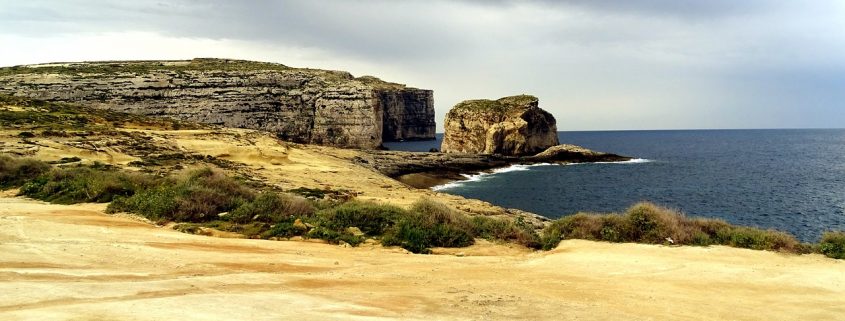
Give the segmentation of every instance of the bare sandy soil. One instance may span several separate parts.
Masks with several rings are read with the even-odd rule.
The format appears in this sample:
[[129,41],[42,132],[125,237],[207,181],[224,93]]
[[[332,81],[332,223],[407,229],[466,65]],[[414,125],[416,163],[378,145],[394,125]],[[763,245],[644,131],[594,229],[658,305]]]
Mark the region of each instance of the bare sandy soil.
[[406,319],[447,320],[451,319],[650,320],[684,320],[703,319],[742,320],[841,320],[845,314],[845,262],[814,255],[801,256],[721,247],[701,248],[567,241],[551,252],[530,252],[517,248],[484,243],[465,249],[440,250],[464,255],[414,255],[375,246],[348,248],[316,243],[216,238],[184,234],[127,217],[102,214],[103,204],[64,206],[11,197],[7,194],[0,199],[0,320],[176,320],[247,320]]

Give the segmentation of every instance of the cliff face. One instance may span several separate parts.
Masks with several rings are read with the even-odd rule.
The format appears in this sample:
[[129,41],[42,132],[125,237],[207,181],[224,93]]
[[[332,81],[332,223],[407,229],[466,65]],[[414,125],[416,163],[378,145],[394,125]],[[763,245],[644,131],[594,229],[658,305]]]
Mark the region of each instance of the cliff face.
[[541,152],[547,148],[558,144],[556,121],[552,115],[538,107],[538,98],[531,96],[522,95],[502,98],[497,100],[470,100],[459,103],[447,113],[444,126],[445,130],[441,151],[448,153],[472,153],[514,155],[531,155]]
[[435,129],[432,91],[412,88],[367,77],[355,78],[348,72],[293,68],[278,64],[216,59],[196,59],[189,61],[144,61],[50,64],[0,68],[0,93],[52,101],[74,102],[90,106],[137,114],[168,117],[190,121],[275,132],[280,138],[295,142],[359,148],[375,148],[385,141],[409,139],[433,139]]

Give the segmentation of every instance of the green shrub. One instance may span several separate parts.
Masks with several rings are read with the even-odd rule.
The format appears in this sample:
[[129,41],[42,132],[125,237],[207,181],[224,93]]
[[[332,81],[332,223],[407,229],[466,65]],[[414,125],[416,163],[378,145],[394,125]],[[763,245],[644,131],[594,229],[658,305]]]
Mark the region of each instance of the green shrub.
[[516,220],[512,220],[504,218],[494,218],[479,216],[475,216],[470,219],[472,227],[472,233],[474,237],[483,238],[489,240],[499,240],[517,243],[530,248],[540,248],[540,239],[533,227],[526,223],[522,217],[518,217]]
[[62,168],[56,168],[43,174],[23,185],[20,194],[37,199],[62,204],[70,204],[84,202],[110,202],[116,198],[133,196],[136,192],[153,184],[153,178],[139,174],[122,172],[98,165],[93,167],[89,166],[78,166]]
[[320,211],[317,215],[321,226],[336,230],[343,230],[350,227],[356,227],[366,234],[373,236],[383,234],[386,229],[392,225],[401,217],[406,215],[405,211],[398,207],[368,202],[351,201],[329,209]]
[[236,180],[229,177],[219,171],[203,168],[185,173],[178,177],[169,179],[156,187],[145,190],[130,197],[118,200],[109,205],[108,212],[124,211],[135,212],[153,220],[167,220],[185,222],[203,222],[217,219],[219,213],[232,211],[244,203],[254,199],[254,192]]
[[474,241],[470,222],[465,215],[456,212],[442,204],[428,200],[420,200],[414,204],[409,212],[398,220],[395,225],[386,230],[381,243],[388,246],[400,246],[409,251],[416,253],[429,253],[431,247],[462,247],[472,245]]
[[829,257],[837,259],[845,259],[845,232],[841,231],[835,231],[837,232],[830,231],[832,232],[825,232],[822,237],[821,241],[818,247],[818,251],[822,254]]
[[698,218],[686,218],[682,213],[648,203],[638,203],[630,208],[624,215],[608,214],[590,214],[580,213],[558,219],[545,228],[540,243],[541,248],[548,250],[555,248],[562,239],[583,239],[616,242],[632,242],[658,244],[666,244],[707,246],[717,244],[761,250],[776,250],[802,253],[809,250],[807,246],[803,246],[791,235],[779,231],[733,226],[722,220]]
[[269,229],[261,234],[262,238],[279,237],[283,237],[287,238],[295,236],[301,236],[305,234],[308,230],[305,228],[299,227],[294,225],[295,220],[291,219],[288,220],[276,222],[274,226]]
[[226,218],[237,223],[246,223],[254,220],[262,222],[272,223],[290,220],[291,217],[300,217],[313,215],[315,211],[314,206],[307,200],[301,197],[273,192],[263,192],[257,196],[254,200],[246,202],[232,211]]
[[625,214],[627,220],[630,227],[629,231],[631,240],[636,242],[658,244],[665,243],[667,238],[671,238],[675,243],[683,243],[688,237],[680,227],[680,221],[684,219],[682,214],[653,204],[643,202],[632,206]]
[[357,246],[364,241],[363,237],[354,235],[344,230],[337,230],[329,228],[321,227],[316,227],[308,232],[306,236],[310,238],[322,239],[332,244],[337,244],[342,241],[347,243],[353,246]]
[[4,155],[0,155],[0,189],[4,189],[21,186],[27,182],[36,178],[50,170],[50,165],[44,162],[29,158],[15,158]]

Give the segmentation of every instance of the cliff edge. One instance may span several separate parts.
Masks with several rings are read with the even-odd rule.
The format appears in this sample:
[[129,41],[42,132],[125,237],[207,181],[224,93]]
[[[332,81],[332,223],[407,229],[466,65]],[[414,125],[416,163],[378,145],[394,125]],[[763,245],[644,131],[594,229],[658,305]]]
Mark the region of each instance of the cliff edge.
[[49,101],[73,102],[93,107],[143,115],[168,117],[188,121],[270,131],[286,141],[354,148],[376,148],[384,141],[434,138],[435,127],[432,91],[408,87],[367,76],[355,78],[349,72],[287,67],[281,64],[225,59],[201,58],[185,61],[124,61],[44,64],[0,68],[0,93]]
[[493,100],[470,100],[459,103],[447,113],[444,125],[445,131],[441,151],[448,153],[470,153],[516,155],[531,155],[541,152],[550,147],[558,144],[556,121],[553,115],[539,108],[537,98],[529,95],[520,95]]

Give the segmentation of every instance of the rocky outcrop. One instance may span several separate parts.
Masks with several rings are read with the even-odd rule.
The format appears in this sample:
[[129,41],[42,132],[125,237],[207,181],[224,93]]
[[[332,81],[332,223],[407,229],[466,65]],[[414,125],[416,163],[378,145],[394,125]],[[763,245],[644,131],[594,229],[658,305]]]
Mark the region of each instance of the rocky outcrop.
[[575,145],[555,145],[538,154],[531,156],[509,156],[494,154],[448,153],[424,152],[390,151],[371,150],[363,152],[353,158],[354,163],[367,167],[417,188],[426,188],[445,183],[449,181],[467,179],[463,174],[476,173],[517,164],[528,164],[547,163],[564,164],[594,162],[611,162],[630,161],[631,157],[595,151]]
[[550,147],[544,151],[535,155],[527,157],[523,157],[521,161],[536,163],[544,162],[553,163],[574,163],[597,162],[619,162],[632,160],[633,158],[610,153],[594,151],[580,146],[568,144],[563,144]]
[[532,96],[521,95],[492,100],[470,100],[459,103],[447,113],[444,125],[445,131],[441,151],[448,153],[470,153],[516,155],[532,155],[558,143],[555,117],[538,107],[538,99]]
[[359,148],[376,148],[384,141],[415,139],[433,139],[435,127],[432,91],[407,87],[403,85],[385,82],[373,77],[354,77],[348,72],[294,68],[279,64],[217,59],[195,59],[188,61],[136,61],[48,64],[0,68],[0,93],[51,101],[75,102],[85,105],[136,114],[169,117],[188,121],[264,130],[274,132],[282,139],[295,142]]

